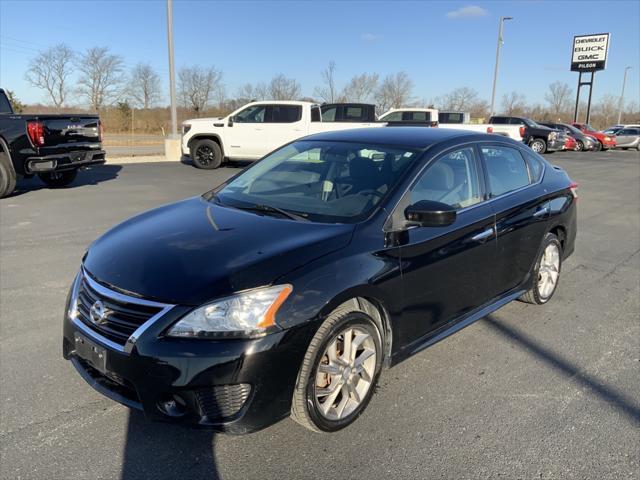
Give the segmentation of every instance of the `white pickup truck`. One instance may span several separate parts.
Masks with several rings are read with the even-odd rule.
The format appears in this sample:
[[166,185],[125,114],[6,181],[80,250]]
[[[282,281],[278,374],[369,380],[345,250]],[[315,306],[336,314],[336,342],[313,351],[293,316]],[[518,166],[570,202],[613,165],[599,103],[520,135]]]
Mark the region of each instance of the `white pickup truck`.
[[367,122],[323,122],[320,105],[311,102],[293,101],[262,101],[247,104],[224,118],[203,118],[187,120],[182,125],[182,140],[181,144],[182,154],[190,156],[193,163],[197,168],[212,169],[219,167],[225,159],[256,160],[279,147],[296,139],[310,134],[336,130],[370,127],[382,127],[385,123]]
[[405,123],[408,125],[422,125],[427,126],[430,124],[442,128],[463,130],[481,133],[491,133],[506,136],[521,142],[524,135],[524,129],[518,125],[496,124],[440,123],[437,123],[439,116],[439,112],[437,109],[421,108],[401,108],[399,109],[391,109],[380,116],[378,120],[382,122]]

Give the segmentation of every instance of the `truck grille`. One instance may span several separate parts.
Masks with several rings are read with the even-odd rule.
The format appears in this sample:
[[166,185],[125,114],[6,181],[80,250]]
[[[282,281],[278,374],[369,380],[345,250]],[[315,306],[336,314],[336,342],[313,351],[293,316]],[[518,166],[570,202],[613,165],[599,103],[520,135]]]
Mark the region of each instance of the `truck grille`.
[[244,405],[251,391],[251,386],[248,384],[238,384],[234,385],[229,385],[215,386],[199,389],[195,392],[198,404],[202,415],[207,417],[210,422],[223,420],[231,418],[239,412]]
[[[128,301],[112,298],[99,292],[92,288],[87,278],[83,276],[78,293],[78,319],[90,328],[106,338],[121,345],[125,344],[127,340],[136,329],[163,309],[160,307],[152,306],[136,303],[134,298]],[[99,304],[103,313],[102,318],[92,318],[91,310],[93,306]]]

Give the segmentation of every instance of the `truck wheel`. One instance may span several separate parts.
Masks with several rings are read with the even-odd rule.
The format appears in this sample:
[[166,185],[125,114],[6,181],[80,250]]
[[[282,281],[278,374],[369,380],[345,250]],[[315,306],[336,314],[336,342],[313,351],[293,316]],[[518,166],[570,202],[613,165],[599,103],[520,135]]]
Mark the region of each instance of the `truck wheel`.
[[77,175],[78,171],[77,169],[75,170],[71,170],[59,172],[54,172],[42,173],[38,174],[39,178],[46,184],[50,187],[55,188],[63,187],[68,185],[74,181]]
[[540,138],[536,138],[532,140],[530,144],[530,148],[535,152],[539,154],[543,154],[546,152],[547,146],[546,142],[542,139]]
[[13,168],[10,162],[8,155],[4,153],[0,153],[0,198],[3,198],[11,194],[14,190],[16,186],[16,176]]
[[203,169],[214,169],[219,167],[222,163],[222,152],[219,145],[215,141],[208,139],[204,139],[196,142],[191,150],[191,156],[194,166]]

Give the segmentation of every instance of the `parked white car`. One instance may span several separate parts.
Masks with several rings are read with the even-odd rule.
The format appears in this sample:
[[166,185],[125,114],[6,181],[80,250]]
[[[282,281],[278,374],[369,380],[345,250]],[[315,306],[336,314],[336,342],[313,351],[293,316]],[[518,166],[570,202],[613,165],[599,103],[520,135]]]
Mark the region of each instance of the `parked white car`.
[[[424,108],[402,108],[398,109],[391,109],[379,117],[379,121],[384,122],[400,122],[408,124],[406,125],[432,123],[434,127],[439,119],[439,111],[436,109]],[[437,126],[441,128],[455,129],[469,131],[475,131],[479,133],[492,133],[509,137],[518,141],[522,140],[523,131],[519,125],[491,124],[445,123],[438,123]],[[468,113],[462,112],[456,112],[464,118],[469,118]]]
[[328,131],[358,128],[384,126],[384,123],[368,122],[364,123],[352,122],[323,122],[320,105],[311,102],[293,101],[261,101],[247,104],[224,118],[204,118],[187,120],[182,125],[182,140],[181,144],[182,154],[190,156],[193,163],[198,168],[211,169],[219,167],[225,159],[256,160],[281,146],[306,135]]

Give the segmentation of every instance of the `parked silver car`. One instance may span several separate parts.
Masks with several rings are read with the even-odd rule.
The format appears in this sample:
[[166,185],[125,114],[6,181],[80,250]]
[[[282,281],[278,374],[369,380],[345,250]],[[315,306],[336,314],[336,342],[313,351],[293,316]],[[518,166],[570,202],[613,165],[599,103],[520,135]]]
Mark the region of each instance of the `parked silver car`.
[[616,148],[628,149],[632,148],[640,150],[640,128],[624,128],[617,131],[616,136]]

